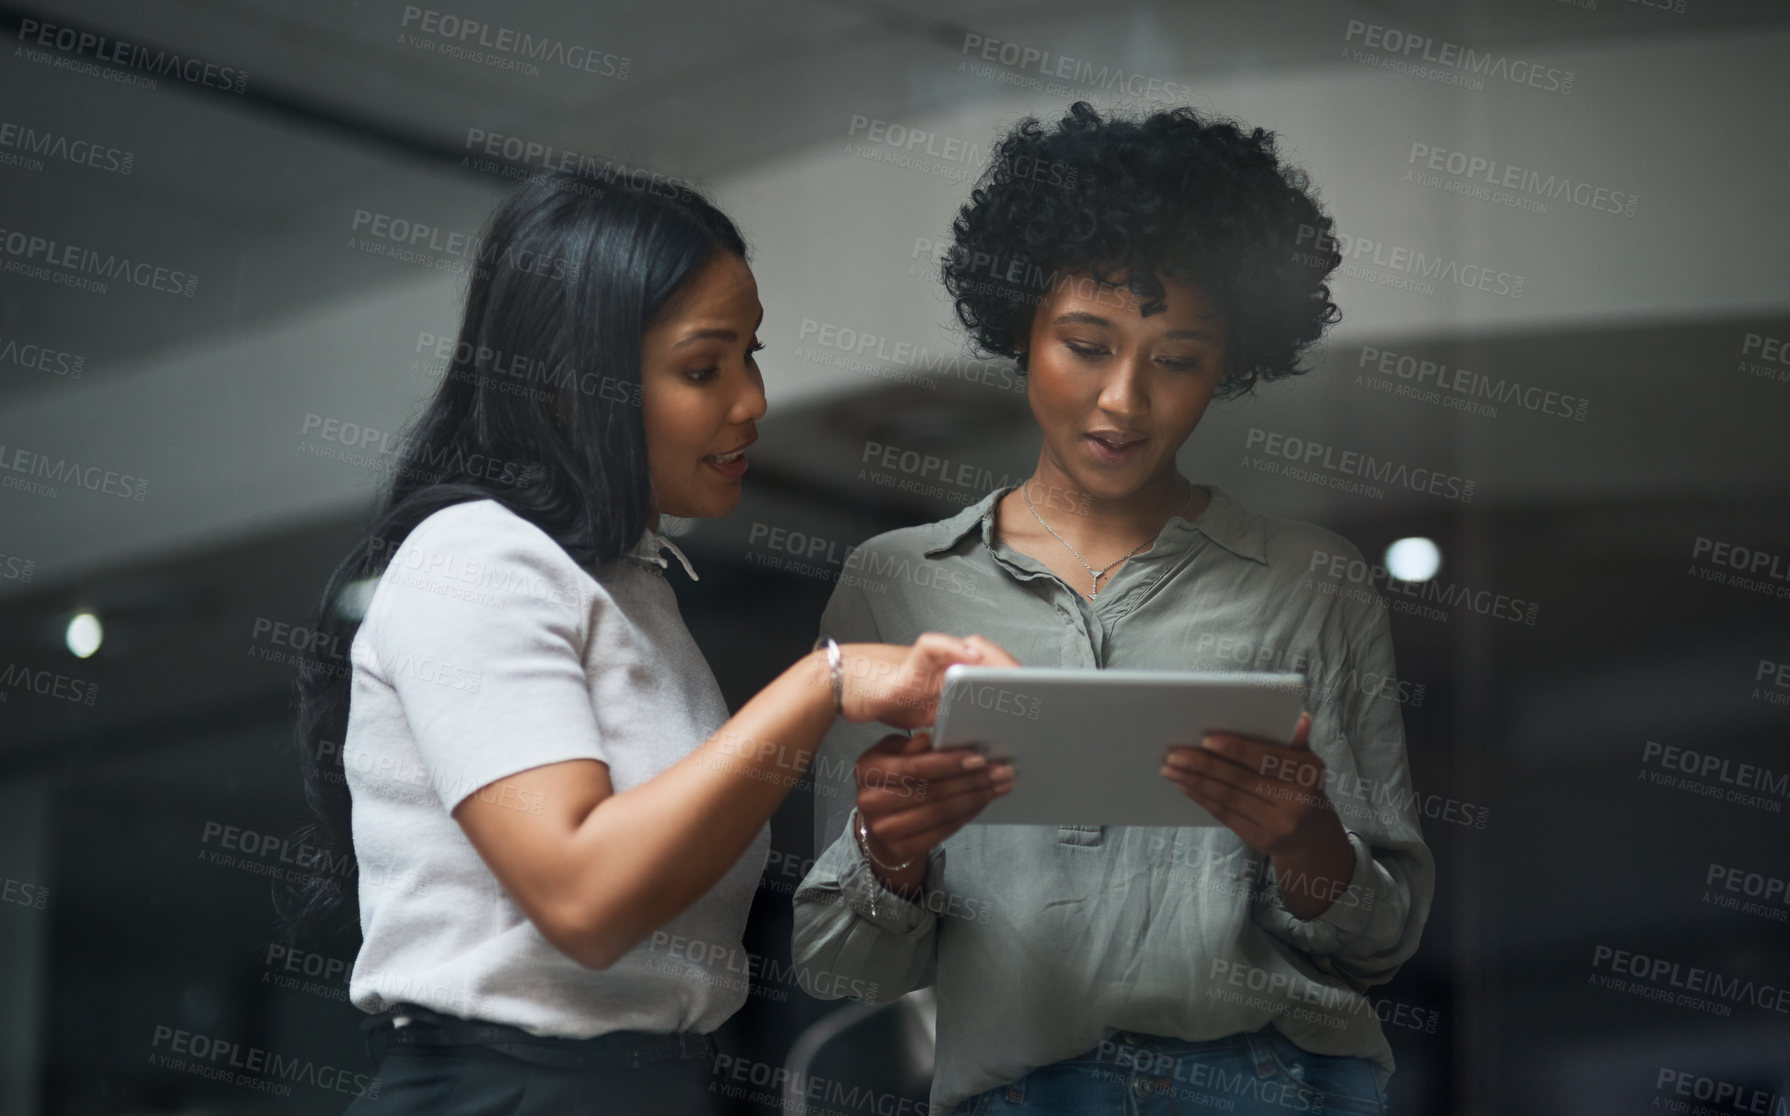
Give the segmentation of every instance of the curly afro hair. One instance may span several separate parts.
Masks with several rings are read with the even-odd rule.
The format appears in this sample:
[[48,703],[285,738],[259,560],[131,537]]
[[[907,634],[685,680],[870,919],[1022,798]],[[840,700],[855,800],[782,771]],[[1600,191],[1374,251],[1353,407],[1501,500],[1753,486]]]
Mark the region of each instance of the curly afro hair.
[[953,224],[954,241],[942,264],[942,277],[960,318],[981,354],[1021,358],[1017,343],[1028,337],[1036,310],[1060,281],[1090,274],[1105,283],[1119,278],[1142,299],[1146,316],[1165,309],[1162,276],[1200,288],[1228,325],[1227,366],[1217,397],[1248,395],[1257,384],[1308,371],[1298,362],[1327,326],[1341,318],[1325,280],[1340,263],[1329,217],[1319,209],[1303,171],[1279,164],[1273,134],[1178,108],[1135,120],[1104,118],[1083,100],[1073,104],[1052,133],[1028,116],[1007,133]]

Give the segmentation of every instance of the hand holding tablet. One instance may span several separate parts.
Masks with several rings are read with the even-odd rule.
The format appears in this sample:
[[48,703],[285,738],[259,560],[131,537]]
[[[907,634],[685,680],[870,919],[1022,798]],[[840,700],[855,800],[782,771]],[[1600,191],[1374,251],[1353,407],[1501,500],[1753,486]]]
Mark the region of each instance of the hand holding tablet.
[[[928,852],[968,822],[990,801],[1009,792],[1012,785],[1012,768],[968,748],[941,750],[933,748],[930,734],[919,730],[910,736],[897,734],[884,737],[859,756],[854,767],[855,808],[847,824],[874,873],[898,894],[910,894],[924,882]],[[913,692],[930,691],[923,702],[914,702],[915,715],[931,718],[943,686],[939,672],[921,671],[906,683]],[[1019,664],[1000,647],[975,635],[966,640],[980,650],[988,669],[1018,669]],[[945,636],[925,635],[920,640],[950,640]],[[942,666],[945,660],[935,659],[934,666]]]
[[1312,715],[1305,713],[1287,746],[1229,733],[1209,733],[1198,747],[1172,747],[1160,772],[1188,797],[1205,808],[1252,849],[1270,858],[1275,883],[1282,905],[1297,918],[1314,918],[1346,893],[1356,869],[1356,852],[1325,790],[1325,764],[1307,747]]

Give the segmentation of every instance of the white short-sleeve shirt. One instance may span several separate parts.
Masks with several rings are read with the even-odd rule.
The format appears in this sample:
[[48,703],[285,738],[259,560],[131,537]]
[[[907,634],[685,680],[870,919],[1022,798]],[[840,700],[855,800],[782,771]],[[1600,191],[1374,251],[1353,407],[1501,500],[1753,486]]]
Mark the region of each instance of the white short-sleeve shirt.
[[537,814],[546,805],[497,782],[525,769],[580,758],[603,760],[618,794],[646,781],[702,744],[729,716],[717,682],[683,622],[659,552],[677,549],[650,528],[629,557],[592,569],[580,567],[547,533],[492,499],[452,505],[427,517],[407,536],[378,582],[351,648],[352,694],[343,758],[350,792],[363,942],[350,979],[350,1001],[372,1013],[401,1002],[553,1036],[587,1037],[617,1030],[711,1032],[744,1004],[750,965],[740,939],[771,838],[768,824],[724,877],[693,906],[605,970],[586,969],[550,945],[501,886],[449,814],[475,792],[497,804]]

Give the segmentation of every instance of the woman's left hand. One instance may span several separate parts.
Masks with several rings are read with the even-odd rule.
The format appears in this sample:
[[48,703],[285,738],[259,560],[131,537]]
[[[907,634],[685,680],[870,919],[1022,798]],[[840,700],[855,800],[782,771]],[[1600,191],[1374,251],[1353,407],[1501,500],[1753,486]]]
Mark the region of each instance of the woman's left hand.
[[[1288,746],[1234,734],[1214,732],[1204,736],[1201,746],[1172,746],[1161,772],[1251,848],[1272,857],[1288,910],[1307,919],[1326,908],[1348,884],[1353,873],[1354,850],[1325,790],[1325,764],[1307,747],[1312,715],[1304,713]],[[1288,876],[1301,877],[1308,886],[1288,889]]]

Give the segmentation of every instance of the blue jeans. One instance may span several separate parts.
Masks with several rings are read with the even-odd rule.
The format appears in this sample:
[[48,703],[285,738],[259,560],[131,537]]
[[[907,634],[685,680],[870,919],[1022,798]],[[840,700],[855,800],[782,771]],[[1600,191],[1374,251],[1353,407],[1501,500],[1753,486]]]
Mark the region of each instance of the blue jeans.
[[1292,1043],[1270,1025],[1257,1032],[1198,1042],[1120,1032],[1088,1053],[1038,1068],[1017,1081],[971,1097],[959,1105],[952,1116],[996,1116],[1000,1114],[1033,1114],[1037,1116],[1190,1116],[1228,1113],[1232,1116],[1290,1116],[1295,1113],[1385,1116],[1386,1106],[1373,1063],[1363,1058],[1316,1055]]

